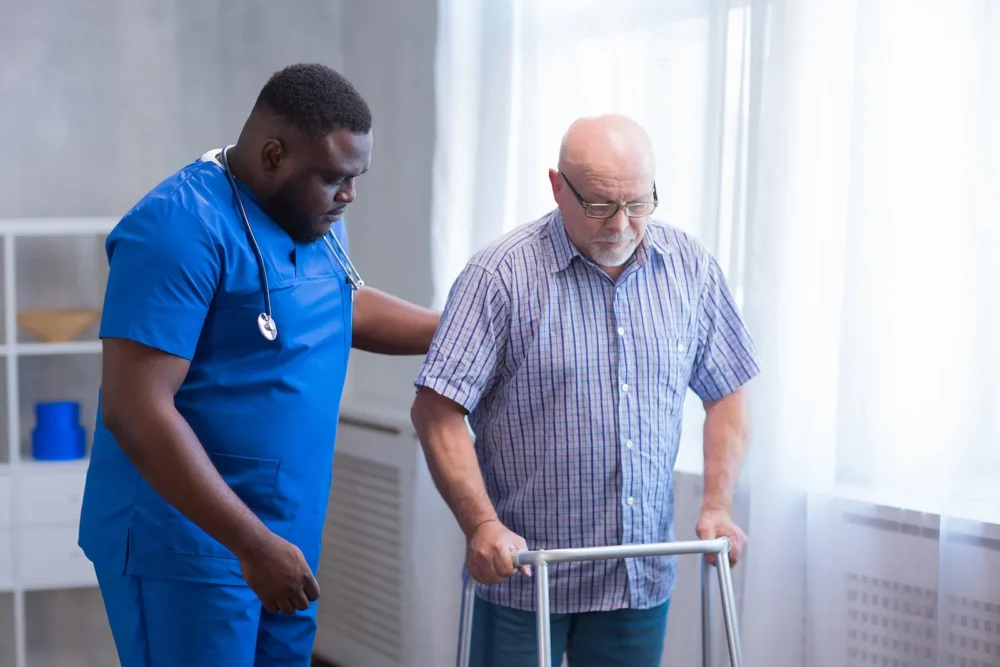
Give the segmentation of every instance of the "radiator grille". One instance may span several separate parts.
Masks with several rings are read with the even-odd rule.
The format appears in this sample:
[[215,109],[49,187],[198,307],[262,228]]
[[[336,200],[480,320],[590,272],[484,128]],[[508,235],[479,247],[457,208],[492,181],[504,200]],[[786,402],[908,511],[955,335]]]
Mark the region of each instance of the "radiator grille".
[[[845,576],[848,605],[848,667],[936,667],[940,665],[959,667],[1000,667],[1000,605],[979,600],[950,595],[939,601],[936,591],[887,579],[849,573]],[[939,616],[937,612],[939,603],[943,604],[944,612]]]
[[944,601],[944,616],[947,620],[947,631],[942,644],[942,651],[946,657],[941,664],[958,667],[1000,667],[1000,603],[992,603],[948,594]]
[[936,667],[937,627],[935,591],[890,580],[851,573],[846,574],[846,589],[848,604],[847,646],[849,667],[868,667],[875,664],[884,667]]
[[402,604],[403,588],[400,472],[395,468],[338,451],[336,455],[327,526],[323,538],[324,560],[319,576],[321,595],[318,612],[320,627],[334,628],[350,639],[397,664],[402,661]]

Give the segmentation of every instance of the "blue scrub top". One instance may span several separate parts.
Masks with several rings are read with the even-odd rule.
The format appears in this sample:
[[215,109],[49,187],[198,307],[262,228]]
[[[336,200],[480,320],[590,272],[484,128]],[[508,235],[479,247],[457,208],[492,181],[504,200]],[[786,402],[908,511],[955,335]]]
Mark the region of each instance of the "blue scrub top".
[[[190,372],[174,399],[178,410],[189,423],[225,481],[271,530],[298,546],[316,572],[331,480],[338,415],[351,344],[352,296],[346,274],[324,242],[296,243],[260,209],[253,194],[241,184],[244,206],[264,258],[278,338],[268,342],[258,330],[257,317],[265,308],[258,267],[228,181],[218,162],[203,158],[191,163],[158,185],[127,213],[110,234],[105,245],[110,267],[100,331],[101,337],[125,338],[190,360]],[[100,420],[100,406],[82,508],[79,544],[96,567],[143,576],[227,584],[243,582],[236,556],[171,507],[145,482]],[[346,230],[341,220],[333,228],[346,250]]]

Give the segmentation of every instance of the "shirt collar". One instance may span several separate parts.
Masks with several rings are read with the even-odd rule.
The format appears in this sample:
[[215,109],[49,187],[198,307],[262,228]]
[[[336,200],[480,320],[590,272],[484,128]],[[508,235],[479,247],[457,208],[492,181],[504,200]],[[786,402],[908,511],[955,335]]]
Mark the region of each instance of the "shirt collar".
[[222,168],[222,164],[220,156],[222,150],[221,148],[217,148],[206,152],[200,158],[201,161],[206,162],[211,162]]
[[[199,161],[214,164],[225,174],[225,168],[221,160],[221,154],[224,149],[220,148],[216,148],[206,152],[199,159]],[[234,177],[241,195],[248,197],[254,204],[261,208],[261,201],[245,182]],[[226,177],[228,183],[228,174]]]
[[552,243],[555,259],[551,272],[559,272],[565,270],[570,264],[574,257],[583,257],[579,250],[572,244],[566,232],[560,210],[556,209],[551,215],[547,227],[548,235]]
[[[552,243],[555,259],[552,269],[553,274],[567,269],[575,257],[580,257],[583,261],[588,261],[574,244],[570,240],[565,228],[561,213],[558,208],[551,215],[547,227],[549,237]],[[665,239],[655,238],[650,232],[647,224],[647,231],[635,252],[630,262],[637,261],[641,266],[650,256],[650,249],[662,258],[671,253],[672,249]]]

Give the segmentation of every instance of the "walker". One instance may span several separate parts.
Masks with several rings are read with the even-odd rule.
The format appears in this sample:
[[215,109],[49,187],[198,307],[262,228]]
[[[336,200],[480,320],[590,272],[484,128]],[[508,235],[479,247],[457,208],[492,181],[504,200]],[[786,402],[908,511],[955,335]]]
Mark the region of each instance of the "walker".
[[[549,608],[549,565],[554,563],[694,554],[715,554],[726,634],[731,667],[743,667],[741,646],[735,610],[731,566],[728,555],[731,547],[730,539],[723,537],[711,540],[676,542],[515,552],[513,556],[514,567],[533,566],[536,589],[539,667],[552,667]],[[474,605],[475,581],[466,571],[459,636],[457,667],[469,667]],[[701,579],[702,634],[702,667],[711,667],[710,575],[708,571],[711,566],[702,558]]]

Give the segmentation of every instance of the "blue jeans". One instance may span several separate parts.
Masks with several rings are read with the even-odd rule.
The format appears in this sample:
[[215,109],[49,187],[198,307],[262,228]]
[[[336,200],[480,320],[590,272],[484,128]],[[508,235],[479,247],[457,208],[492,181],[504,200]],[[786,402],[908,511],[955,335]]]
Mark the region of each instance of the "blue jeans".
[[[613,611],[570,614],[554,614],[550,616],[552,659],[553,667],[561,666],[564,654],[568,657],[569,667],[659,667],[662,658],[669,601],[657,607],[645,610],[622,609]],[[536,613],[494,605],[476,597],[472,626],[471,667],[538,667]]]

